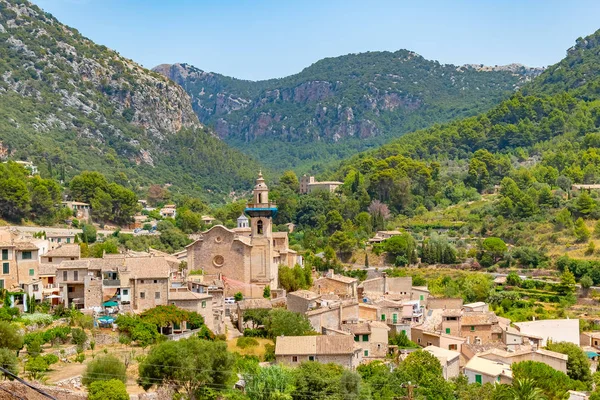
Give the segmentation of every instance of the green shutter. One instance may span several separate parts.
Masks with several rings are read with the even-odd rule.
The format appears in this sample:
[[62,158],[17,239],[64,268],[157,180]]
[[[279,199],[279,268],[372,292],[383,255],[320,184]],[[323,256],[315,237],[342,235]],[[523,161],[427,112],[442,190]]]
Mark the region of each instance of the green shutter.
[[384,322],[386,321],[386,317],[385,314],[381,314],[381,321],[385,321]]
[[450,328],[446,328],[445,330],[446,334],[450,334],[450,330],[451,332]]
[[477,374],[476,373],[475,378],[476,383],[482,384],[482,375]]
[[357,342],[359,342],[360,338],[359,339],[359,335],[355,335],[354,337],[354,341]]
[[2,249],[2,260],[8,260],[8,249]]
[[3,263],[3,274],[8,274],[10,273],[10,269],[9,264],[10,263],[7,262]]
[[368,350],[364,350],[364,356],[367,357],[368,357],[369,353]]
[[368,334],[363,334],[362,336],[362,340],[363,342],[367,342],[368,340]]
[[470,329],[471,331],[475,331],[475,326],[471,326]]
[[0,280],[0,289],[4,289],[4,280]]
[[424,299],[424,295],[420,295],[420,300],[423,301]]
[[29,276],[34,276],[34,269],[29,269]]

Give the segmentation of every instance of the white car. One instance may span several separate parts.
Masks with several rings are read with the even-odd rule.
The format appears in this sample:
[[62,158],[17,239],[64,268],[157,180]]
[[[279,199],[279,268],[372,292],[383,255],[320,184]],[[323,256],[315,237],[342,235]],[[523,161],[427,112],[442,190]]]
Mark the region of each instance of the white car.
[[235,304],[235,299],[232,297],[228,297],[224,299],[224,303],[227,304]]

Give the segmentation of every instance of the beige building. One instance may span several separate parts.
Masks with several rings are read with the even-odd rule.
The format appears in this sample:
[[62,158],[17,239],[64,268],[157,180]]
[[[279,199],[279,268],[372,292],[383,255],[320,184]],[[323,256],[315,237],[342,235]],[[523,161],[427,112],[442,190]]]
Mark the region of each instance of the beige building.
[[[246,297],[262,297],[265,286],[269,286],[273,289],[277,289],[279,285],[278,278],[278,268],[280,264],[292,267],[296,264],[296,252],[289,248],[287,232],[272,232],[272,219],[277,212],[277,206],[268,199],[269,190],[260,173],[253,194],[253,202],[248,204],[245,213],[250,216],[250,227],[240,226],[234,230],[218,225],[203,233],[200,239],[187,246],[188,271],[202,270],[206,278],[223,280],[225,284],[225,296],[232,295],[240,290]],[[238,224],[243,224],[241,219]]]
[[342,323],[349,321],[358,321],[359,310],[357,302],[349,302],[343,303],[340,302],[312,310],[305,313],[311,325],[316,332],[322,332],[323,328],[334,329],[341,329]]
[[411,329],[411,335],[410,339],[423,347],[432,346],[440,347],[441,348],[461,352],[461,346],[465,343],[465,339],[461,337],[438,332],[434,332],[426,330],[421,326],[413,326]]
[[494,383],[509,384],[512,382],[512,373],[510,365],[499,362],[486,359],[475,356],[464,366],[464,373],[468,379],[469,383],[477,383],[482,384],[489,383],[496,384]]
[[441,365],[443,369],[443,375],[446,380],[452,379],[458,377],[460,373],[460,353],[456,351],[446,349],[434,346],[426,346],[423,350],[428,352],[433,355],[439,360]]
[[318,307],[318,301],[321,297],[321,296],[311,291],[307,290],[299,290],[287,294],[287,309],[291,311],[303,314],[310,310],[314,309]]
[[377,359],[382,359],[386,357],[388,350],[388,336],[390,329],[385,323],[374,321],[369,322],[348,322],[343,324],[340,330],[351,333],[356,343],[359,343],[363,350],[363,360],[367,361]]
[[333,193],[337,190],[337,188],[343,184],[343,182],[335,181],[321,181],[323,182],[316,181],[314,176],[303,175],[299,180],[300,188],[300,194],[306,194],[311,193],[317,191],[325,191]]
[[75,218],[80,219],[88,220],[91,215],[91,207],[89,203],[80,202],[76,201],[64,201],[62,203],[63,207],[66,207],[72,210]]
[[511,365],[514,363],[525,361],[534,361],[543,363],[555,369],[564,373],[567,373],[567,363],[568,357],[567,355],[543,349],[532,348],[528,346],[524,346],[523,348],[510,351],[498,348],[494,348],[489,350],[477,353],[478,357]]
[[81,253],[79,244],[65,244],[67,243],[55,247],[49,251],[45,254],[41,256],[41,263],[48,264],[59,264],[63,261],[69,261],[81,259],[80,258]]
[[283,337],[276,337],[275,355],[277,363],[279,363],[291,366],[296,366],[303,362],[312,361],[323,363],[335,363],[343,366],[349,369],[355,369],[362,361],[362,349],[360,345],[354,341],[353,335],[318,335],[316,336],[295,336]]
[[76,234],[72,232],[67,232],[63,233],[50,233],[46,234],[46,238],[48,241],[50,246],[50,250],[54,249],[64,244],[70,244],[75,243],[75,238]]
[[357,298],[358,279],[336,274],[331,269],[325,276],[314,281],[313,284],[312,291],[318,294],[334,294],[343,298],[349,298],[353,299]]
[[502,339],[502,330],[499,325],[497,316],[492,312],[464,312],[459,320],[460,324],[460,336],[466,338],[468,343],[483,344],[494,342],[500,342]]

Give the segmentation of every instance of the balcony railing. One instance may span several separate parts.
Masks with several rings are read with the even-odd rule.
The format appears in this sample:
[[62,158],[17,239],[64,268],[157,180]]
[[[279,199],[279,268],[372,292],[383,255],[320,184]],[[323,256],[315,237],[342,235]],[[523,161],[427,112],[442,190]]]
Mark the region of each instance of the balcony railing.
[[103,279],[103,286],[115,287],[119,287],[121,285],[120,280],[121,279]]

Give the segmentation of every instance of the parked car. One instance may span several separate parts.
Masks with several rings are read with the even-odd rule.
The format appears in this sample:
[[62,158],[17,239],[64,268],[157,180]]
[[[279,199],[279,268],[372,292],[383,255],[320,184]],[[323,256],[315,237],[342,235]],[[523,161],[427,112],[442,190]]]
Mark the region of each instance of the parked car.
[[227,297],[224,299],[224,303],[227,304],[235,304],[235,299],[232,297]]

